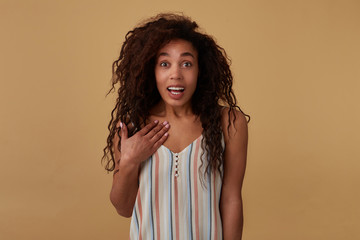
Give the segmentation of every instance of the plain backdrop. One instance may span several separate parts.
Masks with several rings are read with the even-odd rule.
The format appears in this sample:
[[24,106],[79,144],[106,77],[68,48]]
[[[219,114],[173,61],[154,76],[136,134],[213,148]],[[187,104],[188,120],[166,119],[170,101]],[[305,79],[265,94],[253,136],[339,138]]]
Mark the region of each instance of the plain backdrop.
[[231,65],[235,80],[234,88],[240,105],[246,113],[251,115],[248,159],[243,191],[245,224],[243,240],[349,240],[360,239],[359,221],[360,217],[360,147],[360,93],[360,2],[356,0],[240,0],[225,1],[186,0],[180,1],[62,0],[0,0],[0,159],[0,239],[9,240],[34,239],[38,240],[83,239],[128,239],[129,220],[118,216],[108,199],[113,174],[107,174],[100,162],[108,131],[107,126],[114,103],[114,95],[104,97],[110,86],[112,63],[118,56],[125,34],[141,21],[160,12],[177,11],[192,17],[205,31],[216,38],[219,45],[225,48],[232,61]]

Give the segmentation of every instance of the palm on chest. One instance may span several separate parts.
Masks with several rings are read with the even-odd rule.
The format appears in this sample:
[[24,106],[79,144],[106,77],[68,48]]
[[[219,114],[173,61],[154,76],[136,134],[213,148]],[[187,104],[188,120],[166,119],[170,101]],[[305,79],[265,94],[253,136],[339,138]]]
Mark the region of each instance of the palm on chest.
[[161,122],[168,121],[170,125],[169,132],[168,130],[169,135],[167,139],[163,144],[168,149],[175,153],[180,152],[188,146],[197,139],[199,138],[202,133],[202,128],[200,120],[194,117],[189,118],[175,119],[168,119],[170,120],[156,118]]

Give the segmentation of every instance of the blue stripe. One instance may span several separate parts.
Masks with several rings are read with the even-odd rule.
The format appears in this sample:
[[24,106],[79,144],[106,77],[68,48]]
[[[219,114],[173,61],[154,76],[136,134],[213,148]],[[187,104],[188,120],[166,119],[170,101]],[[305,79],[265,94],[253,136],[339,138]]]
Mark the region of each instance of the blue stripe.
[[154,230],[153,221],[152,204],[152,155],[149,160],[149,187],[149,202],[150,218],[151,234],[151,239],[153,240],[154,238]]
[[137,235],[139,238],[139,225],[138,218],[136,210],[136,207],[134,207],[133,212],[133,217],[134,215],[133,221],[135,221],[135,225],[137,230]]
[[169,234],[169,239],[171,240],[173,239],[172,226],[172,167],[173,162],[172,153],[168,148],[169,159],[169,165],[170,163],[169,172],[169,176],[168,174],[169,179],[168,184],[169,182],[169,219],[170,223]]
[[188,191],[188,206],[189,214],[188,212],[189,234],[189,239],[192,240],[193,236],[192,235],[192,211],[191,186],[191,180],[190,176],[191,172],[191,163],[190,158],[191,160],[191,155],[193,144],[191,144],[188,152],[187,161],[188,169],[187,173]]

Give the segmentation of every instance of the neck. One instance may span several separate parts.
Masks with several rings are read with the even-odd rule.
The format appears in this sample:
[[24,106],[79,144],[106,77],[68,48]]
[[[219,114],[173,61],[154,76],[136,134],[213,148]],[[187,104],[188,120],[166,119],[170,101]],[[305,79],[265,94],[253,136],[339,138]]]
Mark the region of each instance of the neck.
[[153,112],[153,114],[156,115],[168,118],[177,118],[186,116],[193,115],[191,104],[185,105],[187,106],[172,106],[167,104],[163,101],[161,101],[154,107]]

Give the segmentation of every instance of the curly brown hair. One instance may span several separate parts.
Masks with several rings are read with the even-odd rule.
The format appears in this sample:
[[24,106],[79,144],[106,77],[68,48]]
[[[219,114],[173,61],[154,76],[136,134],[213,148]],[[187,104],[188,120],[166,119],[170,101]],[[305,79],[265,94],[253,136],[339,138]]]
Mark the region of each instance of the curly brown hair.
[[[229,109],[229,127],[230,125],[230,112],[236,109],[243,113],[236,103],[236,98],[232,90],[233,78],[229,67],[230,61],[224,49],[219,46],[212,37],[200,31],[197,23],[182,15],[176,14],[160,14],[155,17],[151,18],[127,33],[118,58],[112,65],[113,74],[111,92],[119,85],[116,104],[111,114],[111,119],[108,126],[109,134],[102,161],[105,162],[105,169],[112,172],[115,168],[113,138],[120,132],[116,125],[120,121],[128,125],[130,124],[134,126],[129,132],[130,137],[145,125],[151,109],[159,102],[161,98],[156,85],[155,74],[154,70],[158,51],[171,40],[178,39],[189,41],[198,52],[198,58],[199,72],[197,86],[191,100],[193,113],[198,116],[202,124],[203,132],[202,148],[208,153],[206,172],[211,169],[216,169],[220,170],[223,163],[223,155],[221,117],[222,107],[226,105]],[[120,142],[118,147],[120,150]]]

